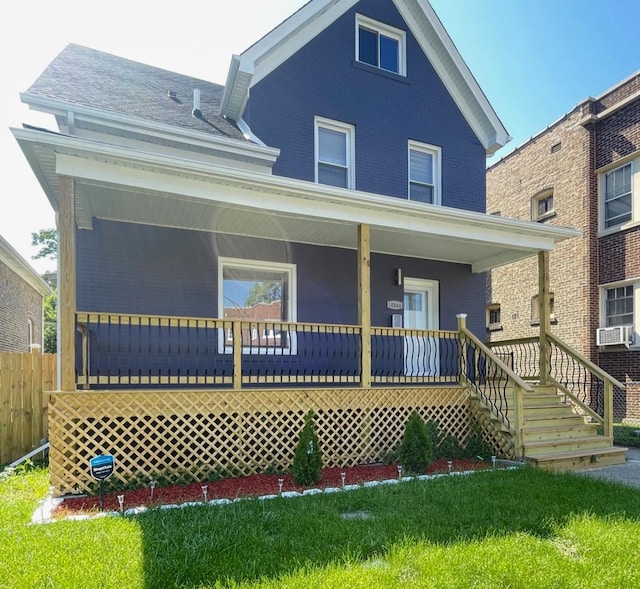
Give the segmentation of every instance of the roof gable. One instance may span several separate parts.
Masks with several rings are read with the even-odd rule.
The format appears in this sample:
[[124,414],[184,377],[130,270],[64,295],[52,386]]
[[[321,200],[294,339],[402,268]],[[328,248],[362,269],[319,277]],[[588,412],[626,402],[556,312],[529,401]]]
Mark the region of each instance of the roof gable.
[[[427,0],[391,0],[394,4],[458,107],[490,156],[511,139]],[[221,104],[221,114],[235,121],[241,120],[247,104],[250,88],[267,76],[318,34],[328,27],[347,11],[358,4],[358,0],[312,0],[240,55],[233,55]]]

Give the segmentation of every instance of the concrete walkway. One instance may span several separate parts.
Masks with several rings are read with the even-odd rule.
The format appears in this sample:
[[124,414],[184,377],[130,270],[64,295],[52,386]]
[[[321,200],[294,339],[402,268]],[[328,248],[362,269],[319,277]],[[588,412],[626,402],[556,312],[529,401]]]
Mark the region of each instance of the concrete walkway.
[[578,471],[586,475],[594,477],[623,483],[640,489],[640,448],[629,448],[626,455],[627,459],[624,464],[584,470],[585,471]]

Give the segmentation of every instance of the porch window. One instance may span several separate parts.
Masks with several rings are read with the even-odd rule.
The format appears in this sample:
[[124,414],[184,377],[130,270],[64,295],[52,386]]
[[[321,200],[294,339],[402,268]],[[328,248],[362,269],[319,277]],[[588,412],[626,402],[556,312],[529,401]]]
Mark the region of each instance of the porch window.
[[633,324],[633,304],[634,290],[633,285],[624,285],[606,289],[604,306],[605,308],[605,327],[613,327]]
[[357,14],[356,19],[356,61],[370,65],[379,69],[405,76],[406,70],[405,32],[401,30]]
[[317,183],[346,188],[355,188],[354,153],[354,139],[355,131],[353,126],[347,124],[316,117],[315,122],[315,179]]
[[409,200],[432,204],[441,204],[440,187],[440,148],[431,145],[410,141],[409,144],[409,159],[408,157],[409,177]]
[[[234,319],[252,322],[242,328],[243,353],[292,353],[292,339],[289,333],[280,329],[280,322],[294,322],[296,318],[295,289],[295,265],[272,263],[257,261],[219,258],[219,316],[224,319]],[[227,329],[221,336],[225,353],[231,353],[233,342],[233,330]]]

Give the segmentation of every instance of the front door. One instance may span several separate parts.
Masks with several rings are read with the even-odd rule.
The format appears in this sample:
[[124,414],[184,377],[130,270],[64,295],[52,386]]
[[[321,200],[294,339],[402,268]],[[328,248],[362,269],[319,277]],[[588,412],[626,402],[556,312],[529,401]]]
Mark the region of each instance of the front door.
[[[404,285],[404,328],[414,330],[439,330],[438,293],[438,282],[431,280],[405,278]],[[438,338],[428,337],[424,334],[405,334],[404,348],[405,376],[436,376],[439,372],[439,351]]]

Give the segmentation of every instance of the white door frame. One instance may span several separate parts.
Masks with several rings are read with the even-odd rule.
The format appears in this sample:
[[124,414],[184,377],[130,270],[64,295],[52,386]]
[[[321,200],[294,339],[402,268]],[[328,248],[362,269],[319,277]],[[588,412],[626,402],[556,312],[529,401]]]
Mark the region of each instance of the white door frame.
[[[405,376],[435,376],[439,374],[439,342],[437,338],[407,335],[404,342],[405,356]],[[406,277],[404,281],[404,293],[427,293],[423,298],[425,305],[423,310],[424,316],[424,326],[416,327],[416,329],[439,330],[439,284],[437,280],[422,279]],[[406,308],[404,318],[404,328],[414,328],[406,324]]]

